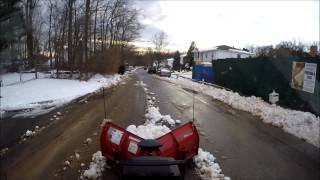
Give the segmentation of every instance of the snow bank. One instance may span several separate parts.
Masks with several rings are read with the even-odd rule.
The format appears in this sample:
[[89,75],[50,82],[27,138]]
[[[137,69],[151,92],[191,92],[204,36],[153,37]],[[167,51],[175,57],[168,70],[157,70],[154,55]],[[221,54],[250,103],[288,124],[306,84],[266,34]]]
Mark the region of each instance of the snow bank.
[[253,96],[249,97],[240,96],[239,94],[235,92],[217,88],[211,86],[198,83],[186,79],[180,78],[176,79],[172,78],[168,79],[169,78],[165,79],[171,82],[202,93],[208,95],[233,107],[233,108],[249,112],[256,116],[260,117],[265,123],[269,123],[273,125],[281,128],[285,131],[298,137],[304,139],[315,146],[320,147],[320,118],[311,113],[287,109],[281,107],[276,105],[272,105],[262,100],[261,98]]
[[73,100],[86,94],[94,92],[98,90],[103,87],[109,87],[118,83],[126,76],[115,75],[111,76],[104,76],[97,74],[88,81],[69,80],[63,79],[38,79],[20,84],[9,86],[1,87],[1,107],[0,111],[3,113],[7,111],[21,111],[19,116],[35,116],[44,113],[46,113]]
[[104,156],[102,155],[101,151],[98,151],[92,155],[92,162],[90,164],[89,169],[85,170],[83,174],[80,178],[81,179],[100,179],[102,177],[106,164],[106,160]]
[[208,152],[204,151],[200,148],[199,147],[198,154],[198,155],[194,157],[194,161],[196,166],[196,170],[202,179],[209,180],[222,180],[222,179],[226,180],[230,180],[230,178],[229,177],[225,177],[224,174],[221,174],[221,170],[222,171],[218,163],[215,162],[215,157],[211,154]]
[[176,71],[173,73],[172,72],[172,77],[177,77],[182,76],[183,77],[192,79],[192,71],[184,71],[180,72]]

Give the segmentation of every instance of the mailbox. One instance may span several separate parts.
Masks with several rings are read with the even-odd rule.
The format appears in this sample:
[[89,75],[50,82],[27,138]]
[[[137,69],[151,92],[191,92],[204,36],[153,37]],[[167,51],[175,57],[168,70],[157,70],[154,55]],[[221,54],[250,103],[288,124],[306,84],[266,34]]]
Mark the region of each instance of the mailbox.
[[274,104],[279,101],[279,94],[274,91],[276,90],[273,90],[272,93],[269,94],[269,102],[273,104]]

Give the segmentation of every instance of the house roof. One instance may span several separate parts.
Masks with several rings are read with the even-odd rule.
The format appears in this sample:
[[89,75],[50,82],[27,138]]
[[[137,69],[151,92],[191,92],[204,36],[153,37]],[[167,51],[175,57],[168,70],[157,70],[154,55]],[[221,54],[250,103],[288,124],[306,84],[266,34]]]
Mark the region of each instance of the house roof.
[[244,54],[248,54],[253,55],[254,53],[249,52],[239,49],[229,46],[225,45],[218,45],[220,46],[216,46],[212,48],[206,49],[194,49],[193,53],[194,52],[205,52],[209,51],[218,50],[231,51],[240,53]]
[[215,47],[218,49],[223,50],[236,49],[236,48],[230,46],[224,45],[220,45]]

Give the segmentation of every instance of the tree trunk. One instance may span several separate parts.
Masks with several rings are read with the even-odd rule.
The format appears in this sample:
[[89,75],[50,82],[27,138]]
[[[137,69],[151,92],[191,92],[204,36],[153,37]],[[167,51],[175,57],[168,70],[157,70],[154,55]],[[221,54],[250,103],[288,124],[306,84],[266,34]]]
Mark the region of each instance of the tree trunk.
[[93,52],[97,51],[96,50],[96,30],[97,26],[96,28],[97,20],[97,16],[98,10],[99,0],[97,0],[95,9],[95,13],[94,26],[94,32],[93,30],[94,39]]
[[71,71],[70,78],[72,77],[73,71],[72,53],[72,25],[73,9],[73,0],[69,0],[68,5],[68,48],[67,46],[68,52],[68,65]]
[[87,46],[88,42],[88,30],[89,20],[90,4],[90,0],[86,0],[85,18],[84,37],[84,52],[85,60],[84,58],[85,63],[86,73],[86,78],[88,78],[88,44]]
[[51,1],[50,2],[50,8],[49,23],[49,35],[48,39],[49,37],[48,42],[49,40],[48,44],[50,61],[50,69],[52,69],[52,49],[51,44],[52,44],[51,40],[51,36],[52,22],[52,15],[53,5]]
[[26,25],[27,45],[27,57],[29,61],[29,65],[30,67],[34,67],[33,52],[34,51],[33,46],[33,29],[32,25],[33,21],[32,14],[33,16],[33,0],[27,0],[26,11],[26,16],[27,22],[26,20]]

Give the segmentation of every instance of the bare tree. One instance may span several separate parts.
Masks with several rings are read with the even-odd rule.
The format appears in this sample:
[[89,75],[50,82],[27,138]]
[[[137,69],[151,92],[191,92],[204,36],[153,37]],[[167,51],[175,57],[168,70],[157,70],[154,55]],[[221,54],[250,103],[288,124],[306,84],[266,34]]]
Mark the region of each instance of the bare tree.
[[167,34],[163,31],[161,31],[155,34],[154,35],[152,41],[153,45],[154,43],[155,49],[157,52],[161,52],[163,49],[163,48],[167,46],[169,42],[168,43],[168,38]]
[[168,44],[169,42],[168,43],[168,38],[167,34],[163,31],[161,31],[153,35],[152,43],[154,44],[155,48],[155,56],[157,63],[157,64],[158,69],[160,64],[161,58],[161,54],[163,50]]
[[[129,0],[71,0],[63,1],[47,0],[43,1],[35,0],[17,0],[23,3],[16,3],[23,9],[21,18],[24,26],[21,26],[22,33],[16,38],[15,42],[11,41],[10,48],[10,54],[21,54],[28,58],[29,67],[35,67],[39,58],[45,59],[49,59],[51,68],[55,67],[58,72],[65,68],[73,71],[78,69],[83,72],[89,70],[88,67],[97,62],[95,59],[97,54],[105,56],[101,60],[110,59],[108,63],[112,63],[117,64],[123,60],[124,51],[134,51],[129,46],[129,42],[138,37],[141,26],[139,22],[139,13],[133,5],[134,3]],[[10,22],[18,22],[17,19],[11,18]],[[14,43],[21,44],[16,46]],[[0,17],[3,19],[8,17]]]

